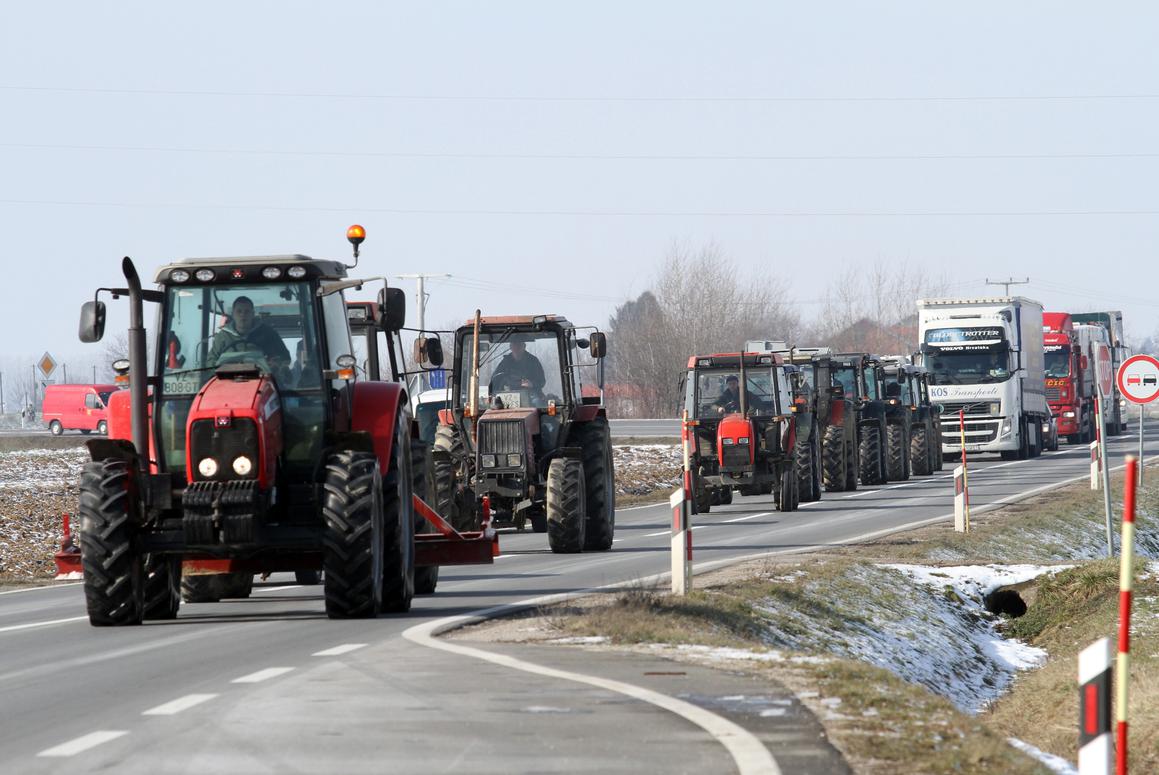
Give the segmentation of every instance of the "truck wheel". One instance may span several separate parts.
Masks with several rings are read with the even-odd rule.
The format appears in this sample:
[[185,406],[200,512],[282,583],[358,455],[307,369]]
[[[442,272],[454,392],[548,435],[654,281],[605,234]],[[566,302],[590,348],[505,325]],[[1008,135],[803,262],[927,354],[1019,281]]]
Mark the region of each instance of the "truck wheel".
[[49,427],[51,434],[55,436],[60,436],[63,432],[63,427],[59,420],[54,420],[50,422]]
[[404,613],[410,610],[416,586],[414,539],[415,514],[413,504],[413,488],[416,476],[412,469],[410,421],[400,412],[396,417],[394,442],[390,462],[382,483],[382,514],[383,570],[381,580],[381,610],[390,613]]
[[887,465],[887,471],[886,476],[889,481],[901,481],[909,478],[907,455],[908,446],[904,427],[897,424],[889,424],[886,429]]
[[831,425],[826,428],[822,443],[822,478],[825,490],[829,492],[839,492],[845,489],[847,472],[846,467],[846,456],[844,430],[841,426]]
[[1028,434],[1028,423],[1025,417],[1020,417],[1019,422],[1019,429],[1020,443],[1016,454],[1017,460],[1027,460],[1030,456],[1030,448]]
[[784,512],[789,512],[797,510],[799,503],[798,478],[792,465],[786,467],[780,478],[780,486],[777,495],[777,510]]
[[[411,462],[413,479],[412,493],[428,503],[428,482],[433,479],[433,462],[430,448],[422,439],[411,437]],[[435,592],[439,575],[439,565],[416,567],[414,573],[415,594],[429,595]],[[432,532],[427,524],[425,519],[415,510],[414,533]]]
[[243,572],[232,573],[224,574],[225,592],[221,597],[228,598],[244,599],[251,596],[253,588],[254,578],[253,573]]
[[144,607],[144,573],[142,556],[135,551],[130,520],[131,512],[132,475],[128,463],[122,460],[102,460],[84,464],[79,485],[79,514],[81,521],[80,537],[86,606],[91,624],[95,626],[116,626],[141,624]]
[[[366,452],[342,451],[330,455],[326,465],[322,502],[322,512],[325,523],[323,543],[324,596],[327,616],[331,619],[374,617],[380,611],[383,573],[383,482],[375,455]],[[397,445],[392,454],[398,455]]]
[[910,441],[910,454],[914,475],[923,476],[931,474],[932,460],[929,447],[929,440],[926,428],[922,426],[914,426]]
[[181,558],[177,556],[147,555],[144,561],[144,601],[143,620],[170,620],[176,618],[181,601]]
[[881,483],[882,458],[882,444],[880,428],[875,425],[868,425],[863,430],[859,445],[859,473],[861,483],[865,485],[875,485]]
[[473,509],[464,508],[469,501],[473,506],[473,496],[459,480],[460,471],[466,455],[463,441],[457,428],[451,425],[440,425],[436,432],[432,457],[432,467],[434,490],[434,501],[432,505],[439,514],[450,522],[455,529],[462,532],[478,529]]
[[98,424],[96,429],[99,435],[107,435],[107,421],[101,420]]
[[579,460],[558,458],[551,461],[548,471],[546,501],[548,542],[553,553],[579,553],[584,547],[586,530],[585,485],[583,464]]

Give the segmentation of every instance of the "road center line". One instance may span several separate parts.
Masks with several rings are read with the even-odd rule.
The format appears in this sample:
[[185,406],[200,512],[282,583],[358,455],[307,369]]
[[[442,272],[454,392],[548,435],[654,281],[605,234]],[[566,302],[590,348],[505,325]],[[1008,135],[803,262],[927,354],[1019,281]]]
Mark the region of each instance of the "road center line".
[[54,747],[45,750],[37,754],[38,757],[63,758],[70,757],[128,734],[128,731],[120,730],[103,730],[88,734]]
[[344,644],[313,653],[312,656],[319,657],[337,656],[352,652],[368,645],[364,643],[351,643],[349,644]]
[[11,625],[4,627],[0,627],[0,633],[30,629],[73,622],[87,620],[89,616],[83,616],[73,617],[62,619],[52,620],[16,625]]
[[259,683],[285,674],[292,671],[294,667],[272,667],[249,674],[232,680],[231,683],[240,684],[246,684]]
[[764,512],[756,514],[727,520],[723,523],[732,523],[745,521],[757,518],[771,515],[774,512]]
[[149,716],[168,716],[175,715],[183,711],[213,699],[219,695],[210,693],[212,694],[191,694],[163,704],[150,709],[143,712],[142,715]]

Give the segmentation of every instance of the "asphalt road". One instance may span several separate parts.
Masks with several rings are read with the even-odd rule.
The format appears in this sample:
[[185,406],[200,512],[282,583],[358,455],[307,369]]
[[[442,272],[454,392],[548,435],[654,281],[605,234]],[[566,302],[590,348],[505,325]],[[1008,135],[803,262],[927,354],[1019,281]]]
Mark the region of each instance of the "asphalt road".
[[[280,583],[258,584],[251,599],[184,606],[178,620],[122,629],[94,629],[87,624],[80,585],[0,592],[0,773],[120,773],[601,772],[776,772],[759,756],[773,754],[785,773],[830,772],[836,765],[803,710],[782,723],[735,705],[736,685],[691,671],[680,680],[629,658],[558,648],[432,646],[425,634],[447,617],[664,573],[670,567],[667,505],[620,510],[614,549],[604,554],[551,555],[542,534],[504,534],[495,566],[445,569],[436,595],[417,599],[411,614],[368,621],[325,620],[319,588]],[[769,497],[742,498],[695,519],[694,542],[698,568],[759,554],[793,552],[855,541],[952,517],[952,484],[948,467],[941,475],[831,496],[787,515],[776,512]],[[971,498],[974,510],[1055,486],[1088,470],[1087,450],[1066,447],[1031,461],[978,460],[971,468]],[[1113,465],[1138,444],[1132,436],[1111,441]]]
[[631,437],[638,438],[678,438],[680,434],[680,419],[611,419],[610,424],[613,438],[626,438]]

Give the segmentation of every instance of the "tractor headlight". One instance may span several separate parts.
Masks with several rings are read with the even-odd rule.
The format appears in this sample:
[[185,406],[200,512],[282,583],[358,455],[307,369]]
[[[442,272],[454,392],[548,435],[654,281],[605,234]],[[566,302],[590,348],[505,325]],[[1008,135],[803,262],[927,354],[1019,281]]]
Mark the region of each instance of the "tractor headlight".
[[212,478],[218,473],[218,463],[213,457],[207,457],[200,460],[198,464],[198,471],[203,478]]
[[180,283],[184,283],[189,281],[191,275],[186,269],[176,269],[171,272],[169,278],[171,282]]
[[506,463],[508,467],[517,467],[522,465],[522,456],[519,454],[508,454],[506,457]]
[[197,269],[194,275],[198,281],[205,282],[210,282],[215,278],[215,274],[214,270],[207,268]]
[[724,437],[721,441],[722,445],[726,446],[730,446],[736,443],[734,439],[729,437]]
[[273,266],[269,266],[262,269],[261,273],[262,277],[268,280],[276,280],[282,275],[282,271],[279,267]]
[[232,466],[234,473],[240,476],[247,476],[252,470],[253,465],[251,459],[243,454],[234,459]]
[[492,454],[481,455],[481,463],[483,468],[495,468],[497,465],[496,455]]
[[742,437],[737,439],[737,443],[741,445],[749,445],[751,441],[749,437]]
[[287,269],[287,274],[290,278],[299,279],[305,276],[306,272],[306,268],[302,266],[292,266]]

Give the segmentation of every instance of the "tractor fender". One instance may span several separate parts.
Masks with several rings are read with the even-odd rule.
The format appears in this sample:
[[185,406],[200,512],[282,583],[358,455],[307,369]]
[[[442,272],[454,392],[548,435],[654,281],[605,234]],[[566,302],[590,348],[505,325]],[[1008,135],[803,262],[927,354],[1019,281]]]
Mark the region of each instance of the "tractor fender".
[[395,419],[401,407],[405,415],[404,422],[409,420],[409,410],[406,403],[406,394],[404,388],[398,383],[369,381],[355,383],[353,387],[353,405],[351,430],[368,434],[383,473],[389,469],[395,433]]
[[574,421],[579,422],[588,422],[593,421],[598,418],[606,416],[606,411],[604,407],[599,405],[588,405],[585,404],[576,406],[574,417]]

